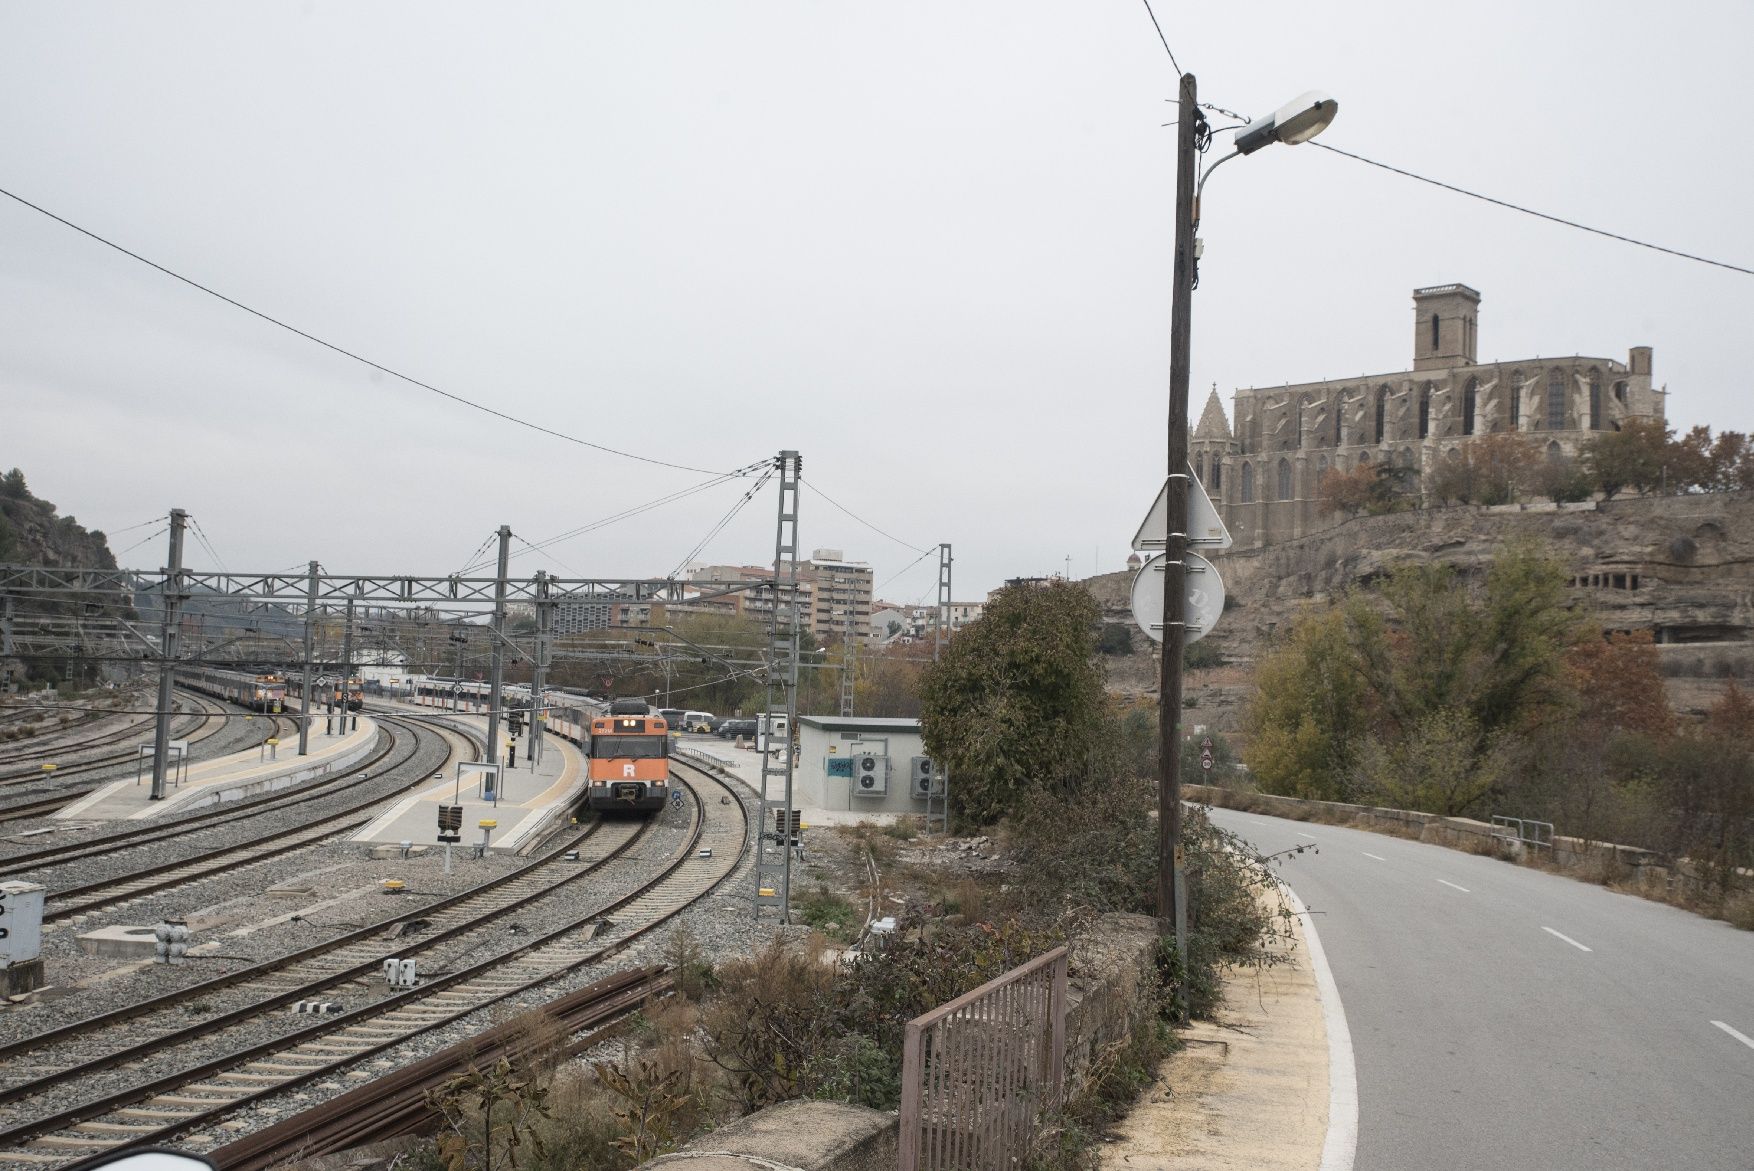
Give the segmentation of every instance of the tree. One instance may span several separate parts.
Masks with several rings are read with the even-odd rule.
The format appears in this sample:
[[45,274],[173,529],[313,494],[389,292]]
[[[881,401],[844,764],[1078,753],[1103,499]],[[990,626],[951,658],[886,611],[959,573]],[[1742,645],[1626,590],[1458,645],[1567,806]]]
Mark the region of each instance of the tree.
[[[1248,762],[1265,791],[1330,800],[1344,799],[1359,786],[1420,796],[1449,808],[1471,804],[1504,777],[1504,745],[1561,717],[1570,709],[1569,679],[1564,670],[1565,652],[1577,641],[1581,628],[1570,608],[1563,568],[1528,544],[1502,547],[1484,575],[1466,580],[1452,567],[1435,563],[1399,567],[1373,591],[1356,591],[1332,609],[1311,614],[1298,624],[1286,646],[1268,658],[1257,673],[1258,693],[1248,712]],[[1445,779],[1423,789],[1404,780],[1429,763],[1423,744],[1440,741],[1451,757]]]
[[1648,630],[1584,637],[1566,652],[1566,666],[1579,701],[1579,723],[1588,735],[1599,740],[1617,731],[1632,731],[1662,737],[1674,732],[1674,715],[1667,702],[1653,637]]
[[1101,672],[1091,657],[1101,611],[1083,586],[1052,580],[1044,585],[1006,587],[993,596],[979,621],[965,628],[948,644],[941,660],[925,668],[921,696],[922,733],[928,753],[945,765],[953,778],[950,797],[959,816],[980,823],[993,822],[1039,788],[1074,789],[1105,760],[1105,737],[1110,721]]
[[1465,441],[1454,454],[1438,461],[1427,481],[1428,494],[1441,501],[1493,505],[1510,504],[1525,492],[1541,457],[1536,445],[1518,434],[1501,432],[1487,434]]
[[1671,455],[1670,431],[1661,419],[1634,418],[1625,420],[1618,431],[1599,432],[1584,441],[1579,448],[1579,462],[1584,476],[1591,488],[1609,499],[1622,490],[1628,488],[1641,493],[1655,489],[1663,482],[1665,463]]
[[1326,510],[1352,516],[1363,510],[1371,500],[1371,489],[1375,481],[1374,470],[1370,465],[1360,465],[1350,471],[1331,469],[1323,473],[1318,484],[1318,494],[1322,507]]
[[1104,623],[1096,644],[1097,652],[1104,655],[1131,655],[1133,647],[1132,625],[1124,623]]
[[1349,796],[1348,767],[1351,756],[1372,722],[1374,701],[1353,644],[1346,606],[1310,613],[1295,625],[1287,641],[1263,660],[1256,673],[1257,691],[1244,716],[1247,741],[1245,760],[1265,792],[1321,800],[1344,800]]
[[1590,475],[1579,461],[1560,453],[1555,452],[1540,461],[1531,476],[1531,487],[1534,493],[1545,497],[1555,503],[1567,503],[1587,500],[1600,481]]
[[27,499],[31,497],[22,469],[15,467],[0,477],[0,496],[13,499]]
[[859,657],[855,686],[855,710],[862,716],[902,718],[918,718],[921,708],[920,691],[922,675],[927,658],[922,647],[915,645],[901,645],[868,649]]

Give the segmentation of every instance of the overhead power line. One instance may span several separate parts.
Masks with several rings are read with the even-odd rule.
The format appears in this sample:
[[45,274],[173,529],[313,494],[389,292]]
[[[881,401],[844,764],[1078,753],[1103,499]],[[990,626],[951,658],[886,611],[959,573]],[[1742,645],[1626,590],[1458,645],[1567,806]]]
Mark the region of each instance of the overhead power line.
[[487,406],[405,374],[317,336],[230,297],[126,248],[6,189],[0,187],[0,194],[155,270],[271,324],[401,381],[451,401],[525,428],[586,448],[657,466],[706,474],[716,474],[714,470],[676,463],[615,448],[585,440]]
[[1182,73],[1171,48],[1149,0],[1142,0],[1145,8],[1168,56],[1170,61],[1178,76]]
[[1314,145],[1330,152],[1386,171],[1517,212],[1643,248],[1748,275],[1754,275],[1754,269],[1681,251],[1587,225],[1558,216],[1536,210],[1418,174],[1341,149],[1319,141],[1312,141]]

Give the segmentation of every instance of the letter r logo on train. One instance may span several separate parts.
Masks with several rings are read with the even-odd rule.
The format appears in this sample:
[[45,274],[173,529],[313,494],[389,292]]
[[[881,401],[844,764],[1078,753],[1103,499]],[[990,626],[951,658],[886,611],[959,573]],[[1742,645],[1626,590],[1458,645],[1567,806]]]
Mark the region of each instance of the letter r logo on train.
[[631,778],[635,777],[635,765],[630,762],[623,765],[623,773],[624,777]]

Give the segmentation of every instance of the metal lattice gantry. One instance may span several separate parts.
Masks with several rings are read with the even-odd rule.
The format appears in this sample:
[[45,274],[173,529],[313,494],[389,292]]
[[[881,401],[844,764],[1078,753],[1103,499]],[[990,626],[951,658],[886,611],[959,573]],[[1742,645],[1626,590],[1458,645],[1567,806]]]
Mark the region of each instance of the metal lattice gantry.
[[[240,666],[271,661],[303,666],[303,711],[309,713],[314,670],[338,667],[345,677],[352,662],[357,608],[410,609],[487,618],[495,684],[503,679],[506,607],[512,601],[532,602],[538,614],[537,664],[545,670],[552,648],[553,608],[564,601],[608,605],[706,601],[759,586],[761,582],[660,579],[564,579],[538,573],[529,579],[511,579],[508,570],[509,527],[501,526],[498,573],[493,577],[326,573],[313,561],[304,573],[279,572],[266,574],[190,570],[181,564],[186,511],[172,509],[167,567],[156,571],[0,564],[0,644],[7,655],[73,655],[86,660],[146,663],[159,669],[152,796],[164,796],[173,689],[178,663]],[[236,607],[235,612],[214,622],[229,633],[211,645],[200,635],[202,618],[184,612],[193,599]],[[315,635],[321,617],[344,614],[339,662],[316,660]],[[236,633],[245,612],[268,617],[290,630],[303,625],[303,648],[296,647],[288,633]],[[796,644],[794,631],[787,703],[795,711]],[[496,685],[490,712],[489,744],[494,744],[500,710]],[[159,629],[149,634],[136,617],[138,610],[155,611]],[[300,719],[299,755],[308,752],[308,714]],[[97,616],[57,612],[70,603]],[[183,649],[191,639],[202,645],[191,655]],[[794,530],[792,594],[796,594]],[[794,526],[796,478],[792,480]]]
[[798,817],[794,807],[794,767],[791,743],[796,720],[800,621],[798,591],[798,523],[801,462],[797,451],[782,451],[778,457],[779,483],[765,705],[757,726],[757,748],[761,755],[760,797],[756,839],[754,912],[758,921],[766,910],[775,910],[781,923],[789,922],[789,889],[793,843],[798,831]]

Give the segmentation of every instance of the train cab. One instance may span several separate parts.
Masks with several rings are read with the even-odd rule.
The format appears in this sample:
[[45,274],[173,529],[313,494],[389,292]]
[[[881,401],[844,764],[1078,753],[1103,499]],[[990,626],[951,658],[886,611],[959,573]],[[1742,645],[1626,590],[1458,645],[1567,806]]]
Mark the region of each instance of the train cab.
[[587,753],[589,782],[587,807],[596,811],[650,812],[663,809],[669,794],[668,762],[669,748],[669,721],[650,711],[633,712],[624,710],[592,719]]

